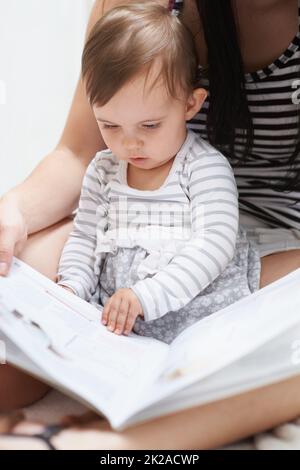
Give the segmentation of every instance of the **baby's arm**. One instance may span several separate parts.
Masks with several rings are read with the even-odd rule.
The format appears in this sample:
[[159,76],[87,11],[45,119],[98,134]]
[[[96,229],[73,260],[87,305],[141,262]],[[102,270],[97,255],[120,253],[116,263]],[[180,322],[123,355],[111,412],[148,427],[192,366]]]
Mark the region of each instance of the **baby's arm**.
[[57,283],[62,286],[66,286],[83,299],[89,301],[96,288],[98,277],[94,271],[95,255],[95,251],[97,240],[97,231],[102,230],[104,231],[107,223],[106,212],[107,214],[107,207],[105,199],[103,195],[103,186],[97,173],[95,158],[88,167],[84,177],[82,187],[78,211],[74,220],[74,227],[65,245],[60,259],[57,277]]
[[233,172],[226,158],[220,152],[215,151],[204,155],[199,155],[199,158],[191,163],[189,169],[189,193],[192,216],[192,237],[166,267],[153,276],[139,281],[131,288],[138,297],[143,307],[145,321],[153,320],[160,317],[171,311],[175,311],[187,305],[190,301],[210,284],[222,273],[233,258],[238,230],[238,194]]

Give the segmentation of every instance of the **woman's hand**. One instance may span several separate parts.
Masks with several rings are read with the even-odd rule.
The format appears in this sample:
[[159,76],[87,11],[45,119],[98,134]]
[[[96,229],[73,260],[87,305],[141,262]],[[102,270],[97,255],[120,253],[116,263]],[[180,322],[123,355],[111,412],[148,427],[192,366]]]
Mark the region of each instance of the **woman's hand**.
[[126,335],[130,333],[138,316],[144,317],[142,305],[132,289],[128,288],[119,289],[109,298],[104,307],[102,315],[102,323],[107,326],[108,330],[120,335],[124,332]]
[[20,251],[24,248],[28,235],[27,226],[25,219],[15,199],[7,194],[0,199],[0,275],[4,276],[8,274],[13,255],[18,255]]

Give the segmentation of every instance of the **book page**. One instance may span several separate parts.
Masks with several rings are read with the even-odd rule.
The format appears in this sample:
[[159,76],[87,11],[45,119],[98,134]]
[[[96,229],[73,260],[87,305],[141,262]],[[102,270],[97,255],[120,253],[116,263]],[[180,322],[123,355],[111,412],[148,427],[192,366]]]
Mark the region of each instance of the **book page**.
[[[180,390],[187,388],[196,383],[201,387],[201,381],[214,374],[251,353],[281,335],[294,326],[299,325],[300,297],[300,268],[266,287],[243,299],[201,320],[184,331],[171,344],[164,370],[145,398],[140,409],[155,403],[164,398],[174,395]],[[239,384],[239,375],[234,380]]]
[[146,408],[142,410],[136,415],[131,417],[125,424],[127,426],[134,424],[166,414],[193,407],[199,406],[245,392],[290,378],[300,374],[300,320],[299,323],[261,347],[233,363],[211,375],[182,389]]
[[44,369],[61,387],[78,395],[108,416],[113,421],[131,413],[139,397],[157,377],[165,360],[169,346],[154,339],[140,337],[136,335],[122,336],[109,332],[101,322],[101,308],[96,308],[37,273],[22,262],[15,260],[8,278],[0,278],[0,328],[40,369]]

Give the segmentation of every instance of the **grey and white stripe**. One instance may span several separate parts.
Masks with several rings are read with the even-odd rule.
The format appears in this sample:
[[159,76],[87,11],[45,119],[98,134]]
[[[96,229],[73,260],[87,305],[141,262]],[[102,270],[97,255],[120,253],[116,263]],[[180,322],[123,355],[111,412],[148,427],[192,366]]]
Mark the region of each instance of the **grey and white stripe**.
[[[152,276],[146,276],[131,286],[142,304],[146,321],[158,318],[170,311],[175,311],[186,305],[221,274],[233,258],[238,229],[238,194],[232,169],[225,157],[193,132],[189,130],[185,141],[175,158],[167,179],[160,188],[152,191],[143,191],[129,187],[126,180],[127,170],[127,162],[117,160],[110,150],[99,152],[89,166],[84,177],[78,211],[74,221],[74,228],[64,248],[60,261],[58,273],[59,284],[66,285],[73,289],[81,297],[88,301],[95,292],[103,263],[108,252],[113,253],[121,246],[133,247],[139,245],[150,253],[154,250],[170,250],[170,246],[177,247],[168,263]],[[173,246],[174,241],[180,243]]]

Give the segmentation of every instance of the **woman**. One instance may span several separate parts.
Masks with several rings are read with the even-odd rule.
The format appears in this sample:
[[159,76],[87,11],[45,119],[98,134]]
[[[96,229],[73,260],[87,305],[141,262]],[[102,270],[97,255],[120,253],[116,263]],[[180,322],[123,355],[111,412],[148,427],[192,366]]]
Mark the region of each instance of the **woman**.
[[[203,79],[210,91],[209,111],[205,111],[190,122],[190,126],[212,142],[226,154],[235,170],[240,193],[241,222],[248,225],[250,235],[259,242],[262,233],[268,243],[260,245],[262,260],[261,288],[300,267],[300,242],[293,235],[300,227],[297,211],[292,205],[299,199],[297,171],[285,171],[297,169],[298,145],[298,106],[292,102],[293,81],[299,74],[300,65],[299,52],[298,0],[179,0],[175,1],[157,0],[160,4],[174,8],[194,34]],[[72,227],[72,220],[69,216],[76,206],[85,169],[97,151],[105,148],[84,92],[83,83],[79,81],[64,132],[55,150],[45,158],[25,181],[2,198],[0,204],[0,270],[6,273],[13,253],[53,280],[62,247]],[[94,436],[95,448],[156,448],[213,448],[260,431],[297,416],[300,412],[300,377],[296,378],[215,403],[195,408],[134,427],[122,433],[111,432],[107,423],[97,421],[86,425],[89,430],[79,432],[82,447],[86,438],[89,447],[93,446],[90,438]],[[5,410],[25,406],[46,394],[49,387],[7,365],[0,368],[0,409]],[[87,32],[104,12],[124,2],[119,0],[97,0],[94,5]],[[52,438],[58,446],[69,447],[77,431],[68,430]],[[279,242],[272,243],[272,233],[279,235]],[[284,243],[286,234],[290,240],[289,244]]]

